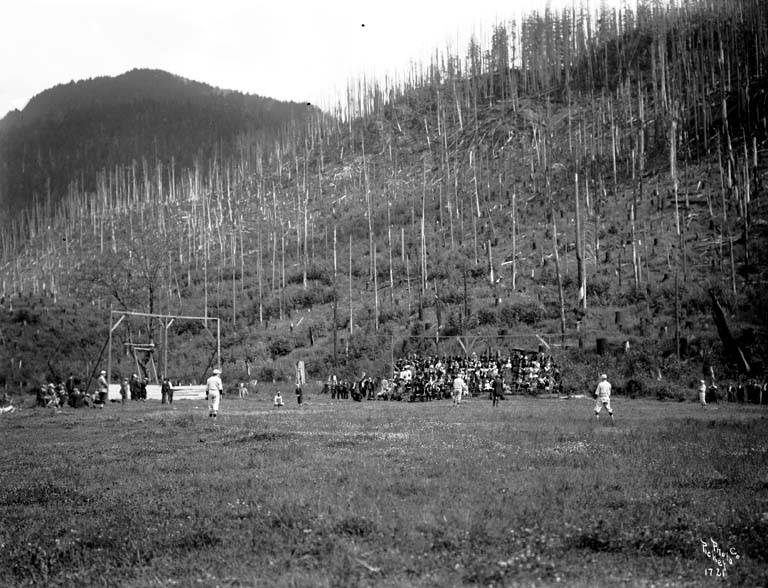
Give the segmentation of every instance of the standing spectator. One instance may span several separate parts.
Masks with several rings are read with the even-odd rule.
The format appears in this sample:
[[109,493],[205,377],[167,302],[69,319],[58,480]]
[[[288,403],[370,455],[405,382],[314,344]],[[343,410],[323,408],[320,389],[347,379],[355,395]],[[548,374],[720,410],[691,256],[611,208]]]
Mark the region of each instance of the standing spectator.
[[170,381],[167,376],[165,376],[162,383],[161,390],[161,403],[164,404],[168,401],[168,404],[172,404],[173,400],[173,389],[171,385]]
[[105,370],[101,370],[100,375],[98,379],[98,392],[96,404],[98,404],[100,408],[103,408],[107,400],[108,396],[108,385]]
[[247,388],[245,383],[244,382],[240,382],[238,386],[238,398],[243,399],[247,397],[248,395],[248,388]]
[[698,392],[699,402],[702,407],[706,407],[706,397],[707,387],[704,379],[701,379],[698,388]]
[[139,380],[137,374],[133,373],[131,377],[130,384],[130,399],[133,401],[139,401],[141,393],[140,387],[141,388]]
[[503,380],[501,374],[497,373],[495,377],[493,382],[492,395],[492,404],[495,408],[498,404],[498,402],[503,396]]
[[599,420],[599,414],[604,406],[607,410],[613,423],[613,411],[610,405],[611,385],[607,378],[607,374],[601,374],[601,381],[599,382],[595,391],[596,401],[594,410],[596,419]]
[[65,383],[65,387],[68,397],[72,395],[74,391],[76,385],[74,375],[71,374],[67,379]]
[[130,385],[128,379],[123,379],[120,390],[121,398],[122,403],[124,404],[128,398],[130,393]]
[[216,418],[218,413],[221,394],[223,387],[222,381],[220,377],[221,370],[217,368],[213,370],[213,375],[207,379],[207,393],[209,412],[209,417]]

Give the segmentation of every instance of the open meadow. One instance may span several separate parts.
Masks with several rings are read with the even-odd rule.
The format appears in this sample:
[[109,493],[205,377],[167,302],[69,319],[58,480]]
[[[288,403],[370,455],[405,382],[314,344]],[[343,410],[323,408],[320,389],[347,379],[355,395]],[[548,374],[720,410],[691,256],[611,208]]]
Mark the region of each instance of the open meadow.
[[[489,400],[476,398],[454,408],[449,401],[422,403],[334,401],[311,393],[302,407],[287,393],[285,408],[274,409],[266,390],[243,400],[225,397],[218,420],[209,419],[204,402],[110,404],[103,410],[26,409],[0,417],[3,458],[0,463],[0,585],[239,586],[370,586],[547,585],[590,586],[767,585],[768,576],[768,418],[761,407],[731,404],[700,407],[696,404],[614,398],[615,426],[605,416],[595,423],[590,399],[551,400],[511,397],[494,410]],[[712,560],[722,550],[722,567]]]

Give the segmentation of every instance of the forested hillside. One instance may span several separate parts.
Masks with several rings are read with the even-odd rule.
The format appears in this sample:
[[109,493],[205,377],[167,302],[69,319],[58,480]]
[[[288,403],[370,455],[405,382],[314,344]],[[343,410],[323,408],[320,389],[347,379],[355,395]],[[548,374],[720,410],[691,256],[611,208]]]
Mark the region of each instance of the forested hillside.
[[[347,99],[332,112],[313,111],[303,122],[283,126],[273,139],[245,136],[232,151],[204,151],[190,161],[170,163],[162,156],[174,141],[205,141],[205,125],[197,118],[185,130],[183,108],[156,136],[131,139],[137,161],[88,170],[59,203],[41,202],[2,230],[3,361],[0,376],[14,387],[56,371],[92,370],[108,333],[109,307],[157,313],[214,316],[222,318],[224,372],[232,379],[290,377],[295,361],[304,360],[312,378],[324,379],[330,372],[386,374],[394,357],[411,352],[484,353],[506,348],[548,346],[564,368],[565,388],[582,391],[599,370],[610,370],[620,384],[672,395],[709,361],[727,378],[761,373],[767,310],[762,293],[766,277],[766,59],[768,55],[768,9],[759,0],[709,0],[674,6],[650,5],[595,13],[583,8],[530,16],[523,21],[501,23],[458,55],[441,54],[409,71],[399,82],[350,84]],[[211,353],[210,336],[195,323],[178,321],[169,327],[169,373],[178,378],[197,379]],[[116,333],[116,344],[162,339],[162,325],[135,321]],[[33,352],[44,342],[51,350],[45,366]],[[596,353],[597,338],[607,343],[607,353]],[[134,369],[124,357],[116,373]]]
[[11,217],[34,205],[34,201],[54,205],[71,192],[95,191],[99,171],[117,166],[155,166],[160,162],[172,173],[192,167],[195,160],[205,162],[219,158],[237,158],[246,143],[255,141],[257,136],[266,141],[275,136],[280,128],[292,120],[302,120],[310,108],[305,104],[281,102],[273,99],[223,90],[157,70],[133,70],[116,77],[102,77],[60,85],[34,96],[23,110],[10,112],[0,123],[0,209]]

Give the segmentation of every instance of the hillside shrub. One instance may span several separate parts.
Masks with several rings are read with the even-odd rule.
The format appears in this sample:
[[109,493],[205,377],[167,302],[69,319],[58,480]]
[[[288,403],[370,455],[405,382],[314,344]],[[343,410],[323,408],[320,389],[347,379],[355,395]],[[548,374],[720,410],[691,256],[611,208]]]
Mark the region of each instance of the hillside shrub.
[[404,322],[406,310],[397,307],[393,308],[389,307],[384,308],[380,308],[379,315],[379,324],[385,324],[393,321],[397,323]]
[[469,270],[469,274],[471,278],[475,280],[483,278],[487,276],[488,272],[488,267],[482,264],[472,265]]
[[478,310],[477,315],[478,322],[480,326],[489,325],[496,325],[497,316],[496,312],[492,309],[488,308],[482,308]]
[[[307,281],[319,283],[328,286],[332,285],[332,279],[328,270],[311,264],[307,269]],[[298,270],[287,274],[286,277],[286,284],[302,285],[304,279],[303,270],[299,268]]]
[[333,292],[332,288],[320,286],[309,286],[306,290],[300,289],[292,294],[287,304],[294,309],[304,309],[313,307],[315,305],[327,304],[333,302]]
[[269,364],[267,365],[263,365],[258,368],[255,373],[256,378],[259,382],[263,382],[267,383],[272,382],[276,379],[275,376],[275,370],[273,365]]
[[464,295],[463,286],[450,284],[445,284],[439,288],[439,296],[441,303],[448,304],[459,304],[464,302]]
[[452,313],[447,313],[442,334],[443,335],[448,337],[461,335],[463,332],[462,316],[461,312],[450,312]]
[[544,308],[539,304],[531,300],[516,300],[503,303],[498,311],[498,322],[501,324],[522,324],[533,325],[540,321],[545,315]]
[[640,398],[645,397],[647,392],[645,384],[640,380],[635,379],[631,379],[626,382],[623,392],[630,398]]
[[612,280],[604,276],[595,276],[587,281],[587,293],[588,301],[590,298],[592,304],[604,305],[612,303],[613,298],[612,290],[616,287]]
[[649,388],[649,396],[655,396],[657,400],[666,401],[671,401],[684,402],[689,395],[684,388],[679,387],[669,383],[655,385]]
[[268,345],[268,349],[272,357],[275,358],[284,356],[288,354],[293,350],[294,346],[292,342],[288,338],[279,336],[271,339]]

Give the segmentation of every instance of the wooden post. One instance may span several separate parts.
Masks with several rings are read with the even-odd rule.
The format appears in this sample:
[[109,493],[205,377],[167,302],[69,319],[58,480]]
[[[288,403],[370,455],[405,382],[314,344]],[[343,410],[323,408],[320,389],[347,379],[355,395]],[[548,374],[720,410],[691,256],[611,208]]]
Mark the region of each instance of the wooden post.
[[557,230],[555,216],[556,215],[552,214],[553,238],[553,249],[557,279],[560,309],[561,342],[564,349],[565,345],[565,336],[566,328],[564,302],[564,295],[562,281],[562,277],[560,269],[560,262],[558,248]]
[[675,271],[675,305],[674,309],[675,327],[675,343],[676,357],[679,362],[680,359],[680,320],[679,313],[680,315],[679,292],[679,280],[677,271]]
[[516,261],[516,234],[517,230],[516,223],[516,192],[513,191],[512,198],[512,290],[516,291],[516,276],[517,272]]
[[112,335],[113,331],[112,318],[113,313],[112,304],[110,304],[110,309],[108,317],[108,326],[109,330],[108,335],[108,352],[107,375],[107,382],[108,386],[111,381],[112,367]]

